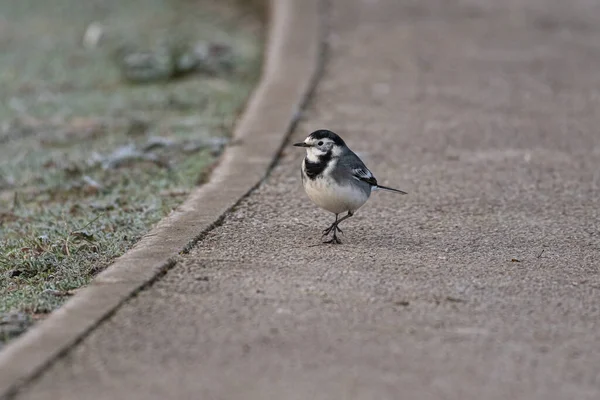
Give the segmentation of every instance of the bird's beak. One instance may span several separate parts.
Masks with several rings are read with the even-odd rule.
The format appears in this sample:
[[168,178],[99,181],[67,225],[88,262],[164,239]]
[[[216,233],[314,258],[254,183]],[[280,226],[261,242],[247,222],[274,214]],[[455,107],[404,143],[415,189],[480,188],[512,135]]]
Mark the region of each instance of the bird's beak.
[[293,146],[300,147],[307,147],[305,148],[311,147],[310,145],[303,142],[299,142],[301,143],[297,143],[293,144]]

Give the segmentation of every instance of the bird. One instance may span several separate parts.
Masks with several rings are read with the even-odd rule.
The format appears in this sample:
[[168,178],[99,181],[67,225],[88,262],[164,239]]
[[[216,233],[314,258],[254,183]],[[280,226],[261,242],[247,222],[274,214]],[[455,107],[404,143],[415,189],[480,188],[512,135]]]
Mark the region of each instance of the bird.
[[[327,129],[320,129],[309,134],[303,142],[294,143],[293,146],[305,148],[306,153],[301,166],[301,176],[304,189],[311,201],[321,208],[335,214],[335,221],[323,231],[323,239],[327,237],[332,233],[332,238],[324,243],[337,244],[342,244],[336,233],[343,233],[339,226],[341,222],[353,216],[356,211],[366,203],[373,191],[382,190],[402,194],[408,194],[404,191],[380,185],[372,172],[368,169],[360,158],[350,149],[339,135]],[[343,213],[347,213],[345,216],[339,217]]]

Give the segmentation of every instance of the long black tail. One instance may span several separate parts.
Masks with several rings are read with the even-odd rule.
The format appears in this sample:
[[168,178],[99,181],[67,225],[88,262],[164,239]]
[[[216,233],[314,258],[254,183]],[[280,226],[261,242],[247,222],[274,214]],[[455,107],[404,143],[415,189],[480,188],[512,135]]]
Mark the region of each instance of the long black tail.
[[380,185],[379,185],[374,186],[378,189],[389,191],[402,194],[405,195],[408,193],[397,189],[392,188]]

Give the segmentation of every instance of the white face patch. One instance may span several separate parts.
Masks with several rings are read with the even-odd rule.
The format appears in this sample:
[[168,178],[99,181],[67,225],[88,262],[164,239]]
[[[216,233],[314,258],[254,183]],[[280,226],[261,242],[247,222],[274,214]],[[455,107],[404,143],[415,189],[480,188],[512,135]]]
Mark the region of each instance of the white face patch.
[[331,150],[334,157],[341,155],[341,151],[342,149],[335,145],[333,141],[327,138],[319,139],[314,139],[309,137],[305,141],[305,143],[311,146],[306,149],[306,153],[308,161],[312,163],[319,162],[321,158],[327,154]]
[[332,154],[334,157],[338,157],[341,156],[342,152],[342,148],[340,146],[336,146],[334,145],[332,149]]
[[307,158],[310,162],[314,163],[318,162],[320,158],[324,156],[327,153],[315,147],[309,147],[311,148],[307,148]]

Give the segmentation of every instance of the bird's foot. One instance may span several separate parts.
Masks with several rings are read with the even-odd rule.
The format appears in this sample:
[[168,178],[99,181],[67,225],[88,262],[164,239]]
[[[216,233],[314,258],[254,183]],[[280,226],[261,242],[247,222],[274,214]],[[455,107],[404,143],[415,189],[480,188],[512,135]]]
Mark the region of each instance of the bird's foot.
[[334,234],[332,238],[332,239],[322,242],[325,244],[342,244],[341,240]]
[[337,223],[334,222],[332,225],[323,231],[323,236],[327,236],[328,235],[333,231],[334,232],[334,236],[335,238],[336,232],[338,232],[343,234],[342,230],[338,227]]

